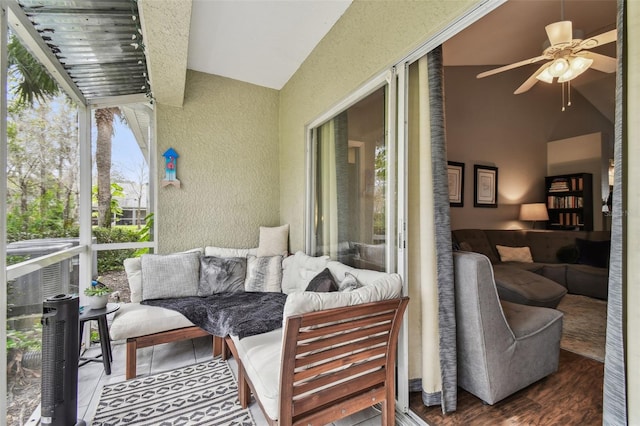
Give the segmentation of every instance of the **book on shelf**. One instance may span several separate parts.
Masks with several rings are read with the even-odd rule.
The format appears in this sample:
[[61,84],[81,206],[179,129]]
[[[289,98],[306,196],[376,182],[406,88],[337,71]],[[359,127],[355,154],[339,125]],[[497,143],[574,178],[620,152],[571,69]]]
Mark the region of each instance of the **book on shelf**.
[[579,196],[557,196],[549,195],[547,198],[547,208],[550,209],[576,208],[583,208],[583,198]]
[[566,192],[570,190],[569,181],[565,178],[557,178],[552,181],[550,186],[548,190],[550,192]]

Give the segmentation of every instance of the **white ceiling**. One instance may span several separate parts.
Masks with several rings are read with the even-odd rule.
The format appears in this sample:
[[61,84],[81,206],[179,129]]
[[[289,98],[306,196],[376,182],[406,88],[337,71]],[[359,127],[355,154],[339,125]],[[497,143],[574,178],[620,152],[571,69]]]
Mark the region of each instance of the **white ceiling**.
[[187,68],[194,70],[227,77],[279,90],[283,87],[315,47],[350,5],[352,0],[253,0],[241,1],[193,0],[190,29]]

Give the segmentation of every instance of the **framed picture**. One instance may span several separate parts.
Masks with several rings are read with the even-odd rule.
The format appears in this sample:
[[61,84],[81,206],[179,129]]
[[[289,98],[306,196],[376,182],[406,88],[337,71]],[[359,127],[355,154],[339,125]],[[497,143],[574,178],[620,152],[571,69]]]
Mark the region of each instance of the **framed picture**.
[[464,163],[455,162],[449,161],[447,169],[448,175],[448,186],[450,206],[453,207],[463,207],[464,199],[463,201],[464,189]]
[[490,166],[474,165],[474,173],[475,177],[474,181],[474,207],[482,207],[497,208],[498,180],[498,168]]

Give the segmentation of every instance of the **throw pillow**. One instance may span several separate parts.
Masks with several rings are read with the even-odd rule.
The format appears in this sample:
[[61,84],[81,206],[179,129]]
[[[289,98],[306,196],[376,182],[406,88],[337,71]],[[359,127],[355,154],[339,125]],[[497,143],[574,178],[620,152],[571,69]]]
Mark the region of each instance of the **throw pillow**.
[[305,291],[322,292],[331,292],[338,291],[338,286],[333,276],[328,268],[326,268],[322,271],[311,280]]
[[244,284],[246,276],[246,266],[247,262],[246,258],[235,257],[227,258],[222,258],[211,256],[204,256],[200,258],[200,278],[197,296],[209,296],[215,293],[244,291]]
[[579,258],[580,254],[576,245],[572,244],[570,245],[564,246],[558,249],[556,256],[559,262],[564,263],[572,264],[577,263]]
[[[126,258],[123,263],[127,278],[130,291],[130,301],[134,303],[140,303],[142,300],[142,273],[141,260],[140,256],[135,258]],[[195,248],[180,253],[195,253],[202,254],[202,248]]]
[[603,268],[607,268],[609,263],[610,247],[610,240],[602,241],[593,241],[576,238],[576,246],[579,253],[579,257],[577,263]]
[[142,300],[154,299],[173,298],[191,296],[196,296],[198,289],[200,261],[199,262],[200,254],[196,252],[192,253],[185,253],[162,255],[144,254],[141,259],[142,279]]
[[354,275],[349,272],[345,272],[345,277],[339,285],[338,290],[342,292],[348,292],[353,291],[364,286]]
[[289,224],[288,224],[277,227],[260,227],[259,245],[257,252],[257,257],[282,255],[288,251],[288,246]]
[[247,269],[246,278],[244,284],[245,291],[252,292],[281,292],[282,272],[282,255],[263,257],[257,257],[250,254],[247,258]]
[[531,252],[529,247],[510,247],[506,246],[496,245],[500,258],[502,262],[514,262],[529,263],[533,263]]

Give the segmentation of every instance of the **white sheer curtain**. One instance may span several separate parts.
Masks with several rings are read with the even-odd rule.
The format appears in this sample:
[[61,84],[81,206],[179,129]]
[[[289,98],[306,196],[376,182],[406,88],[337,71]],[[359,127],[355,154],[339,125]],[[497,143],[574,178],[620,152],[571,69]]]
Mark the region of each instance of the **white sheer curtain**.
[[320,191],[316,205],[318,226],[317,245],[317,250],[324,255],[328,255],[335,260],[338,254],[338,206],[337,183],[336,160],[336,123],[334,118],[321,126],[318,130],[318,159],[317,166],[319,171],[318,182],[323,191]]

